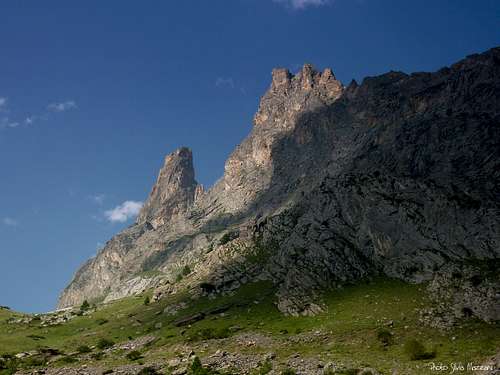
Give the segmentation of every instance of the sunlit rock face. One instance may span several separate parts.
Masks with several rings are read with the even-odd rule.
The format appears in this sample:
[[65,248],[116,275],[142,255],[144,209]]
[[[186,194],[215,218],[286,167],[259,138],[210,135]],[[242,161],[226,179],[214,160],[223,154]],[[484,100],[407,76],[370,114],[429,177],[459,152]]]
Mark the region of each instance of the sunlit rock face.
[[285,136],[293,131],[300,122],[300,118],[303,114],[313,112],[317,109],[326,107],[334,102],[342,95],[343,87],[341,83],[336,80],[331,70],[327,69],[322,73],[317,72],[311,65],[306,64],[298,74],[294,76],[287,69],[279,68],[273,70],[271,87],[261,99],[259,108],[254,118],[254,127],[251,133],[235,150],[226,162],[223,180],[225,191],[230,193],[234,200],[226,205],[234,210],[240,210],[254,200],[263,191],[269,188],[274,170],[274,164],[273,147]]
[[193,164],[193,158],[191,150],[185,147],[177,150],[166,157],[164,164],[159,173],[157,181],[152,190],[137,219],[138,224],[149,222],[155,228],[159,227],[175,217],[185,214],[187,210],[193,203],[196,195],[200,193],[198,184],[195,179],[195,174]]
[[[191,152],[183,147],[168,156],[156,183],[135,224],[112,239],[98,255],[83,266],[61,296],[60,307],[81,303],[83,299],[123,296],[152,286],[167,293],[204,283],[213,291],[227,291],[252,280],[266,278],[278,285],[278,308],[289,314],[313,314],[322,308],[312,301],[316,291],[374,274],[382,274],[417,282],[430,279],[446,265],[473,259],[494,259],[500,256],[500,49],[496,48],[479,55],[474,55],[438,72],[409,74],[392,72],[343,87],[329,68],[320,73],[307,64],[295,76],[285,69],[273,69],[271,86],[261,99],[251,133],[233,152],[226,162],[224,176],[206,192],[195,180]],[[193,271],[182,283],[175,283],[176,276],[186,264]],[[143,275],[153,270],[162,274],[150,278]]]

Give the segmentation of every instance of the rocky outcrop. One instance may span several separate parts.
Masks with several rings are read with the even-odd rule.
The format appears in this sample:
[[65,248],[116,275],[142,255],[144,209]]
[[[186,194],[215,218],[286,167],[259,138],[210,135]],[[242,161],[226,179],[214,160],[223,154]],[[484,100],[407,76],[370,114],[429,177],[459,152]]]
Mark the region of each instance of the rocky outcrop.
[[152,190],[137,219],[137,224],[149,223],[155,228],[165,224],[177,216],[183,215],[201,193],[199,186],[195,179],[192,154],[190,149],[184,147],[179,149],[167,156],[158,176],[157,181]]
[[[497,259],[500,254],[500,49],[496,48],[479,55],[474,55],[438,72],[407,74],[397,72],[366,78],[359,86],[355,81],[345,89],[329,68],[319,73],[306,64],[296,76],[285,69],[273,70],[271,87],[262,98],[251,133],[233,152],[226,163],[224,176],[206,192],[195,182],[190,151],[182,149],[168,157],[155,186],[135,225],[115,237],[96,258],[85,264],[62,295],[60,306],[78,303],[85,298],[108,295],[141,272],[154,269],[169,281],[169,292],[203,283],[212,287],[209,292],[229,290],[256,278],[273,280],[278,287],[278,305],[282,311],[293,314],[311,314],[322,308],[314,300],[316,291],[378,273],[415,282],[430,280],[442,267],[472,259]],[[193,272],[180,283],[174,281],[186,264]]]
[[489,322],[500,321],[500,262],[491,260],[486,262],[471,262],[463,264],[449,264],[441,268],[427,287],[428,292],[432,302],[431,306],[423,309],[421,321],[428,325],[443,329],[450,328],[462,319],[467,318],[477,318]]

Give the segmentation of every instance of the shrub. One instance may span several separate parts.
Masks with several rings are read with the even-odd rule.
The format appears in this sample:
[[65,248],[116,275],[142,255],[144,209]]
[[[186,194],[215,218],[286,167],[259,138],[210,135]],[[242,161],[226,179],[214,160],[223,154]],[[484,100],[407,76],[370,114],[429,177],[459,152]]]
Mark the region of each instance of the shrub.
[[226,338],[230,336],[231,334],[229,328],[225,327],[226,328],[215,329],[211,327],[207,327],[209,328],[204,328],[199,330],[194,338],[198,338],[203,340],[218,339]]
[[90,347],[89,347],[86,345],[81,345],[76,349],[78,353],[82,354],[86,353],[90,353],[91,351]]
[[104,375],[112,374],[113,372],[113,370],[112,369],[108,369],[104,371],[103,374]]
[[185,265],[182,270],[182,275],[185,276],[189,275],[191,272],[191,270],[189,266],[187,265]]
[[216,287],[212,284],[206,282],[202,282],[200,285],[200,287],[203,293],[209,294],[214,292],[216,291]]
[[176,276],[176,280],[174,281],[179,282],[183,279],[183,277],[182,273],[180,273]]
[[135,361],[141,358],[142,358],[142,356],[140,352],[136,350],[129,352],[126,356],[126,358],[132,361]]
[[146,296],[143,303],[145,304],[143,305],[149,305],[150,303],[150,297],[148,296]]
[[23,368],[24,367],[36,367],[43,366],[46,364],[46,360],[45,357],[41,356],[34,356],[26,358],[22,361]]
[[71,356],[64,356],[57,361],[60,363],[65,364],[69,364],[74,363],[78,361],[77,359]]
[[99,352],[91,354],[91,358],[98,361],[102,359],[104,357],[104,353],[102,352]]
[[213,251],[214,247],[214,243],[212,242],[207,249],[206,253],[209,253]]
[[237,232],[226,232],[221,238],[219,241],[219,245],[223,245],[239,237],[239,233]]
[[110,340],[105,338],[100,338],[96,345],[97,347],[98,348],[102,350],[112,347],[114,344],[114,342]]
[[150,367],[145,367],[139,371],[137,375],[160,375],[154,368]]
[[258,374],[259,375],[265,375],[269,373],[272,369],[272,363],[268,360],[266,360],[259,369]]
[[88,301],[86,300],[85,299],[80,307],[80,311],[83,312],[84,312],[90,309],[90,305]]
[[107,319],[104,319],[100,318],[102,319],[97,319],[96,322],[98,325],[103,325],[109,322]]
[[214,375],[219,373],[215,372],[207,368],[204,368],[199,358],[195,357],[189,369],[188,374],[191,375]]
[[3,374],[7,375],[11,375],[16,373],[18,369],[19,363],[18,359],[8,355],[4,355],[3,358],[0,358],[0,373],[3,375]]
[[377,339],[383,344],[381,345],[387,346],[391,345],[393,342],[393,336],[391,332],[385,329],[379,329],[377,333]]
[[406,353],[411,360],[416,360],[429,359],[434,358],[436,354],[434,350],[432,351],[427,351],[425,347],[422,343],[415,339],[411,339],[405,343],[404,349]]
[[296,375],[296,373],[293,369],[288,368],[284,369],[281,373],[281,375]]
[[335,373],[333,374],[344,375],[357,375],[359,371],[358,369],[354,369],[350,368],[352,369],[345,369],[333,372]]
[[475,287],[479,286],[483,281],[484,281],[482,276],[480,275],[475,275],[470,278],[470,280],[471,284]]

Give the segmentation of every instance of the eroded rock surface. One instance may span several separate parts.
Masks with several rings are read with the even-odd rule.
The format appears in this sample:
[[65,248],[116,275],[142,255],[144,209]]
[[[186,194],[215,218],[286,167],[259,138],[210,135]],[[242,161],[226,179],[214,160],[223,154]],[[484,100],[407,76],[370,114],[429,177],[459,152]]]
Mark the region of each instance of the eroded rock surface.
[[[168,283],[164,293],[203,284],[202,294],[234,289],[245,282],[263,278],[272,280],[279,286],[278,305],[282,311],[292,314],[312,314],[323,308],[314,299],[316,291],[377,273],[415,282],[429,280],[445,266],[471,259],[497,259],[500,254],[500,49],[496,48],[479,55],[474,55],[438,72],[409,74],[392,72],[343,87],[329,68],[319,73],[308,64],[295,76],[285,69],[274,69],[271,86],[262,98],[251,133],[233,152],[226,163],[224,176],[206,193],[195,181],[191,152],[183,148],[168,156],[153,190],[136,223],[112,239],[98,255],[83,266],[61,296],[60,306],[75,305],[84,300],[117,293],[123,284],[145,271],[156,270]],[[192,271],[179,283],[175,279],[186,265]]]

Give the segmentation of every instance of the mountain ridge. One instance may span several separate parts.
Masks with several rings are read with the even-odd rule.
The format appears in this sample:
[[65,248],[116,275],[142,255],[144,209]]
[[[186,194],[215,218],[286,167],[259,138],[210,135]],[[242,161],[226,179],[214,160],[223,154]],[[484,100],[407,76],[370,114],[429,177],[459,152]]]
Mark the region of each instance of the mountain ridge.
[[[472,55],[434,73],[405,73],[391,72],[343,87],[329,68],[319,73],[307,63],[296,76],[285,69],[274,69],[270,88],[261,99],[250,135],[235,149],[226,162],[224,175],[206,192],[195,182],[192,164],[160,173],[158,180],[136,223],[109,241],[100,253],[81,268],[61,296],[59,307],[75,305],[86,299],[113,299],[155,288],[157,297],[186,288],[200,294],[230,291],[253,279],[267,279],[278,285],[279,309],[288,314],[310,314],[321,310],[321,303],[315,302],[315,292],[379,273],[409,281],[430,280],[437,271],[449,262],[462,262],[468,259],[494,259],[499,257],[499,136],[500,48],[494,48],[484,53]],[[164,174],[184,182],[172,185],[161,178]],[[160,274],[145,279],[139,274],[156,269]],[[175,281],[187,265],[191,272],[183,280]]]

